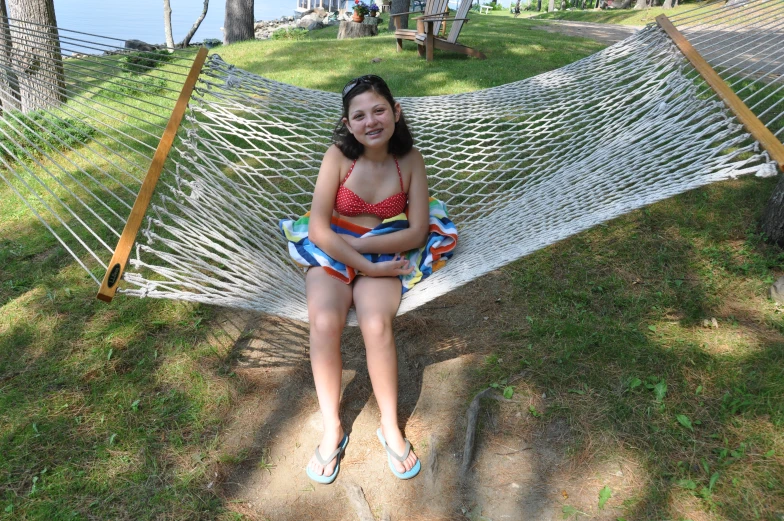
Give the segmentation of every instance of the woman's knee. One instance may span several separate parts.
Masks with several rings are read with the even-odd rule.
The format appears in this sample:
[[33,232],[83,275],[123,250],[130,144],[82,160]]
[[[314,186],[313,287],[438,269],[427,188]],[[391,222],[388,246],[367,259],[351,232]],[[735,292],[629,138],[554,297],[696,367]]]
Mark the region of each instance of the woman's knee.
[[328,337],[340,337],[344,328],[346,317],[335,310],[317,310],[309,312],[310,331],[312,335],[316,335],[321,338]]
[[379,313],[358,317],[359,327],[364,337],[378,339],[392,337],[392,317]]

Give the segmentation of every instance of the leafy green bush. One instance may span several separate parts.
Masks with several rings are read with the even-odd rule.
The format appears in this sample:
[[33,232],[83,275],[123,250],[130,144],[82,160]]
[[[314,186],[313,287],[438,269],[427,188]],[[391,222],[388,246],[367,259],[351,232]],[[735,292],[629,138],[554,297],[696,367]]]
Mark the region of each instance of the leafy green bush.
[[276,40],[304,40],[308,32],[306,29],[298,28],[286,28],[284,29],[280,29],[272,33],[271,39]]
[[147,76],[140,76],[130,73],[122,73],[115,76],[113,83],[105,84],[105,90],[102,91],[105,95],[113,98],[132,97],[136,98],[147,95],[159,93],[167,84],[166,79]]
[[159,49],[154,51],[136,52],[130,53],[122,57],[120,61],[122,67],[132,73],[142,73],[147,72],[151,69],[155,68],[171,60],[173,55],[164,49]]
[[94,133],[94,129],[75,119],[69,118],[56,118],[49,113],[42,111],[36,111],[25,114],[13,110],[0,120],[0,152],[6,159],[18,160],[27,158],[29,153],[36,156],[41,152],[46,152],[56,149],[64,149],[74,145],[87,142]]

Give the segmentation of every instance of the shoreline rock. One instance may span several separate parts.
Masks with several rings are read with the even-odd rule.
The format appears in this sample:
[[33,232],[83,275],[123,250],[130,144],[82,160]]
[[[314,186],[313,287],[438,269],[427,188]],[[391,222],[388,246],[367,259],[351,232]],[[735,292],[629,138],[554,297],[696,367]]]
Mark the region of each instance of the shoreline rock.
[[283,16],[279,18],[267,21],[256,21],[254,27],[255,38],[263,40],[271,38],[273,33],[280,30],[305,29],[309,31],[319,29],[331,25],[335,25],[339,23],[336,14],[319,7],[308,11],[303,12],[300,16]]

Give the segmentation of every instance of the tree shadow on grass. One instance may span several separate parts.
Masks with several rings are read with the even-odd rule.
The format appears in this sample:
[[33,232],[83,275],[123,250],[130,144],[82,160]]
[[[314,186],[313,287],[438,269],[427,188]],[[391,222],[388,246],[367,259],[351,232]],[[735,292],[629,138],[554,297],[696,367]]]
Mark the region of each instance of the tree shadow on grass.
[[[779,252],[748,235],[772,185],[769,181],[746,179],[711,186],[667,200],[548,248],[504,269],[514,279],[515,299],[529,306],[530,320],[520,320],[496,354],[504,363],[488,364],[483,368],[485,382],[520,372],[531,393],[546,393],[544,423],[562,419],[571,427],[569,451],[575,461],[599,462],[608,458],[631,457],[641,464],[644,489],[616,500],[614,514],[599,512],[594,495],[588,504],[561,502],[600,519],[616,514],[631,519],[686,518],[711,509],[730,519],[774,516],[783,506],[784,465],[773,456],[782,439],[777,431],[784,422],[784,375],[781,370],[784,353],[784,337],[764,295],[765,279],[781,268]],[[535,491],[520,495],[524,505]],[[711,326],[709,318],[717,319],[718,329]]]

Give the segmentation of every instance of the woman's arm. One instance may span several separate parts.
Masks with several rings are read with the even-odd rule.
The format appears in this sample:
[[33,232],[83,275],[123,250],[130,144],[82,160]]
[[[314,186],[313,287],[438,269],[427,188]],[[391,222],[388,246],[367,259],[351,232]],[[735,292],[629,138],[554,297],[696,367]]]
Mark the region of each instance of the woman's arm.
[[311,207],[308,234],[310,240],[328,255],[338,261],[371,276],[392,276],[404,274],[410,272],[407,261],[399,260],[376,264],[372,263],[353,248],[336,233],[330,227],[335,198],[340,181],[340,166],[342,158],[342,153],[334,144],[327,151],[322,162],[316,183]]
[[393,254],[421,247],[427,239],[429,231],[429,194],[423,157],[418,150],[414,149],[409,153],[412,164],[412,174],[408,192],[408,214],[409,228],[391,233],[372,237],[352,238],[349,242],[352,248],[361,253]]

